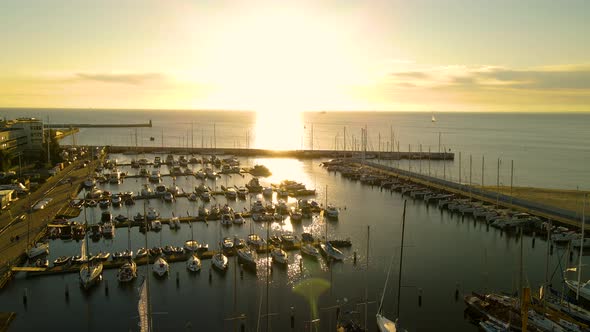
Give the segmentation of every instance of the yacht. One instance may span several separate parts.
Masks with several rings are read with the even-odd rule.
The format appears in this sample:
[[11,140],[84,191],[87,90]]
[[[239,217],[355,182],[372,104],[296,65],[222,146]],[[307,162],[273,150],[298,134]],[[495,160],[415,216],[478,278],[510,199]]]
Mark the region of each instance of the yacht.
[[110,173],[108,178],[108,182],[112,184],[116,184],[120,183],[121,177],[121,172],[120,172],[117,170],[112,170],[114,171]]
[[139,258],[146,257],[148,254],[148,249],[144,248],[139,248],[137,251],[136,256],[134,257]]
[[201,193],[201,200],[205,202],[209,202],[211,197],[209,192],[207,191],[205,191]]
[[261,237],[256,234],[249,234],[246,241],[247,243],[248,244],[256,248],[258,248],[264,244],[264,242]]
[[152,230],[156,231],[156,232],[161,230],[162,229],[162,225],[160,221],[161,220],[156,219],[151,221],[151,226]]
[[114,195],[111,199],[112,206],[115,207],[119,207],[121,204],[121,196],[119,195]]
[[228,188],[225,193],[226,198],[229,200],[235,200],[237,197],[237,193],[236,189],[232,188]]
[[311,258],[318,259],[320,255],[320,254],[319,250],[309,243],[306,243],[301,246],[301,254]]
[[339,212],[337,208],[336,207],[332,205],[328,205],[325,212],[326,212],[326,217],[333,220],[337,220],[339,216]]
[[192,272],[196,272],[200,271],[201,267],[201,260],[194,254],[192,254],[190,258],[188,260],[186,264],[188,270]]
[[344,255],[341,251],[334,247],[333,246],[333,245],[328,242],[322,242],[321,244],[320,242],[320,247],[322,254],[329,258],[333,260],[340,261],[344,260]]
[[79,261],[83,264],[80,269],[79,274],[80,281],[82,287],[86,290],[88,289],[99,281],[100,281],[103,269],[102,263],[97,264],[92,261],[88,259],[87,252],[88,247],[86,239],[82,239],[81,253]]
[[117,275],[117,279],[121,282],[129,282],[133,280],[137,277],[137,266],[135,262],[131,259],[129,261],[125,263],[120,267]]
[[152,269],[155,275],[159,277],[163,277],[165,275],[169,272],[169,265],[167,261],[161,256],[156,259],[156,260],[153,264]]
[[159,218],[160,214],[159,213],[155,208],[151,207],[149,208],[148,209],[147,216],[147,220],[154,220],[158,218]]
[[287,252],[280,248],[276,248],[271,251],[272,262],[282,265],[287,265],[288,263],[288,256]]
[[234,241],[229,237],[224,237],[222,241],[222,246],[224,250],[230,250],[234,248]]
[[161,179],[160,173],[159,170],[152,170],[151,175],[149,177],[149,181],[155,183],[159,183]]
[[270,187],[264,187],[262,190],[262,192],[263,196],[268,197],[272,197],[273,193],[273,189]]
[[246,187],[240,186],[242,187],[238,187],[237,192],[238,198],[242,199],[246,199],[246,198],[249,193],[248,189]]
[[254,193],[258,193],[262,192],[262,187],[259,182],[259,179],[255,177],[254,177],[246,184],[246,188],[251,192]]
[[249,268],[256,269],[257,264],[256,263],[256,256],[255,251],[247,247],[243,247],[245,248],[240,248],[237,253],[238,255],[238,259],[239,263],[243,265],[244,267]]
[[111,238],[114,237],[115,232],[115,228],[113,223],[111,222],[105,222],[102,226],[102,233],[103,237],[107,238]]
[[199,241],[193,240],[186,240],[184,246],[185,251],[190,252],[194,252],[198,250],[200,246],[198,242]]
[[170,219],[169,224],[170,229],[180,229],[181,226],[180,223],[179,217],[175,216],[174,216]]
[[235,224],[244,224],[245,222],[245,220],[242,214],[241,213],[237,213],[234,215],[233,222]]
[[148,197],[152,196],[153,195],[153,191],[151,187],[147,184],[144,184],[143,188],[141,190],[141,196]]
[[222,214],[221,219],[221,224],[225,226],[229,226],[232,225],[234,219],[231,214],[227,213],[226,214]]
[[213,267],[223,272],[227,271],[228,267],[228,258],[221,252],[217,252],[212,258],[212,263]]
[[35,246],[31,248],[27,251],[27,255],[29,259],[33,259],[34,258],[42,255],[49,254],[49,243],[44,243],[40,242],[35,245]]
[[171,202],[175,199],[174,198],[173,194],[169,192],[165,192],[163,196],[164,201],[167,202]]

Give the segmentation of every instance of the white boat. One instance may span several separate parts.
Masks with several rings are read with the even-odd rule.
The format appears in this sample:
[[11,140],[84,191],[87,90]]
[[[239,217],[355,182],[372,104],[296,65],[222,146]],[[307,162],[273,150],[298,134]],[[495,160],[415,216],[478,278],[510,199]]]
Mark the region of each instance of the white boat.
[[233,218],[231,214],[226,214],[228,213],[221,215],[221,224],[227,226],[228,226],[232,225],[233,221]]
[[160,231],[162,229],[162,225],[160,220],[156,219],[151,221],[151,226],[152,230],[156,231]]
[[172,193],[170,192],[165,192],[163,196],[164,201],[168,202],[172,202],[174,199],[174,197]]
[[141,196],[145,197],[149,197],[153,196],[153,191],[151,187],[147,184],[144,184],[144,185],[140,192]]
[[245,222],[245,220],[242,214],[240,213],[236,213],[234,216],[233,223],[236,224],[244,224]]
[[247,247],[245,247],[239,249],[237,255],[238,253],[238,258],[239,262],[245,266],[245,267],[256,268],[256,255],[254,251]]
[[237,197],[237,192],[235,188],[231,188],[231,187],[226,190],[225,195],[228,200],[235,200]]
[[201,200],[205,202],[209,202],[210,201],[210,197],[211,197],[209,192],[207,191],[203,191],[205,192],[202,192],[200,196]]
[[87,251],[88,247],[87,240],[85,237],[82,241],[81,250],[80,260],[83,264],[80,269],[79,274],[80,281],[82,287],[86,290],[88,289],[99,281],[100,281],[103,268],[102,263],[96,263],[88,259]]
[[118,281],[121,282],[129,282],[133,280],[137,277],[137,267],[136,263],[132,260],[129,260],[129,261],[123,264],[119,269],[117,276]]
[[229,237],[224,237],[222,241],[222,246],[224,250],[229,250],[233,249],[234,245],[234,240]]
[[200,271],[201,267],[201,261],[194,253],[188,260],[186,264],[188,270],[192,272],[196,272]]
[[148,209],[147,216],[147,220],[154,220],[158,218],[159,218],[160,214],[159,213],[155,208],[151,207],[149,208]]
[[319,250],[312,245],[308,243],[306,243],[301,246],[301,251],[302,255],[316,259],[318,259],[320,255],[320,254]]
[[246,198],[249,192],[247,188],[242,186],[237,189],[237,194],[239,198],[244,199]]
[[327,257],[333,260],[340,261],[344,260],[344,254],[338,249],[328,242],[321,242],[320,245],[321,252]]
[[152,173],[150,174],[149,181],[153,183],[159,183],[161,179],[161,176],[159,170],[152,170]]
[[159,277],[163,277],[165,275],[169,272],[169,265],[167,261],[161,256],[156,259],[156,260],[153,264],[152,269],[155,275]]
[[330,219],[336,220],[339,216],[339,212],[337,208],[336,207],[332,205],[328,205],[326,209],[326,217]]
[[[579,295],[585,299],[590,301],[590,280],[584,283],[580,283],[579,294]],[[565,279],[566,286],[573,292],[576,293],[578,288],[578,282],[575,280],[569,279]]]
[[188,197],[187,197],[189,201],[195,201],[199,198],[198,197],[196,193],[190,193]]
[[33,247],[28,250],[27,251],[27,255],[29,259],[32,259],[41,255],[44,255],[49,254],[49,243],[38,242],[34,247]]
[[271,251],[272,262],[283,265],[287,265],[288,263],[288,256],[287,252],[280,248],[276,248]]
[[169,224],[170,229],[180,229],[181,227],[179,218],[180,217],[174,216],[170,219]]
[[197,251],[200,247],[198,241],[194,240],[187,240],[186,242],[185,240],[184,248],[186,251],[191,252]]
[[551,240],[556,243],[566,243],[570,241],[580,241],[581,238],[581,234],[572,231],[568,231],[568,232],[555,233],[551,234]]
[[120,182],[121,178],[121,172],[117,171],[119,170],[115,170],[109,174],[108,178],[108,182],[112,184],[117,184]]
[[111,238],[114,237],[115,233],[115,227],[113,223],[111,222],[105,222],[102,226],[102,233],[103,237],[107,238]]
[[212,263],[213,267],[221,271],[225,272],[228,268],[228,259],[223,253],[219,252],[212,256]]
[[256,234],[249,234],[247,237],[247,241],[246,239],[247,244],[257,248],[264,244],[264,242],[260,236]]

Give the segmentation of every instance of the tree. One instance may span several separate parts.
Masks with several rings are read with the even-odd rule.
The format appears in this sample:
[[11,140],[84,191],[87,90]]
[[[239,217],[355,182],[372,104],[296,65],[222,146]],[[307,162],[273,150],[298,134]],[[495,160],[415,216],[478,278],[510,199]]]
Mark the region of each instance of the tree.
[[[62,156],[60,155],[61,149],[59,144],[59,140],[55,137],[55,130],[51,130],[46,131],[45,140],[49,139],[49,150],[50,152],[48,157],[47,149],[47,145],[45,142],[41,157],[41,159],[47,163],[51,162],[52,165],[62,162],[63,160]],[[50,157],[50,160],[47,158]]]

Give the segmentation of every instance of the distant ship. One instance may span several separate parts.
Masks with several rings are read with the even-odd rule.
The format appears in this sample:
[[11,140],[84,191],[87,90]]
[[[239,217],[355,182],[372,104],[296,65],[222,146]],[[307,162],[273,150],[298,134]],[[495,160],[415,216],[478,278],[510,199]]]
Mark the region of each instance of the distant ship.
[[431,120],[433,123],[437,121],[434,114],[433,113]]

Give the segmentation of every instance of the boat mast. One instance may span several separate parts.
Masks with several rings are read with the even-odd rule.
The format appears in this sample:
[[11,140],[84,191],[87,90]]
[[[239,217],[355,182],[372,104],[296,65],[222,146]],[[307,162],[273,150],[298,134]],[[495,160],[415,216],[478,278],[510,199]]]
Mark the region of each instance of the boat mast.
[[144,215],[145,237],[145,248],[147,253],[146,258],[146,291],[147,313],[148,317],[147,321],[148,325],[147,328],[147,332],[151,332],[151,325],[152,321],[151,314],[151,304],[149,296],[149,257],[150,255],[148,247],[148,235],[147,237],[148,229],[146,209],[146,202],[144,199],[144,206],[143,204],[144,211]]
[[368,320],[367,316],[368,312],[368,283],[369,263],[369,257],[370,237],[370,225],[367,225],[367,247],[366,252],[367,256],[366,261],[366,271],[365,276],[366,280],[365,295],[365,315],[364,320],[365,320],[364,324],[365,328],[369,325],[367,325]]
[[406,206],[407,200],[404,200],[404,206],[402,220],[401,244],[400,251],[400,261],[399,268],[398,281],[397,300],[397,304],[396,317],[399,319],[400,308],[401,290],[402,266],[403,260],[404,235],[405,230],[405,226]]
[[584,245],[585,214],[586,200],[586,194],[584,194],[583,197],[582,221],[581,235],[582,233],[581,239],[579,255],[579,261],[578,268],[577,273],[578,271],[577,281],[576,300],[579,300],[579,296],[581,279],[581,274],[582,260]]

